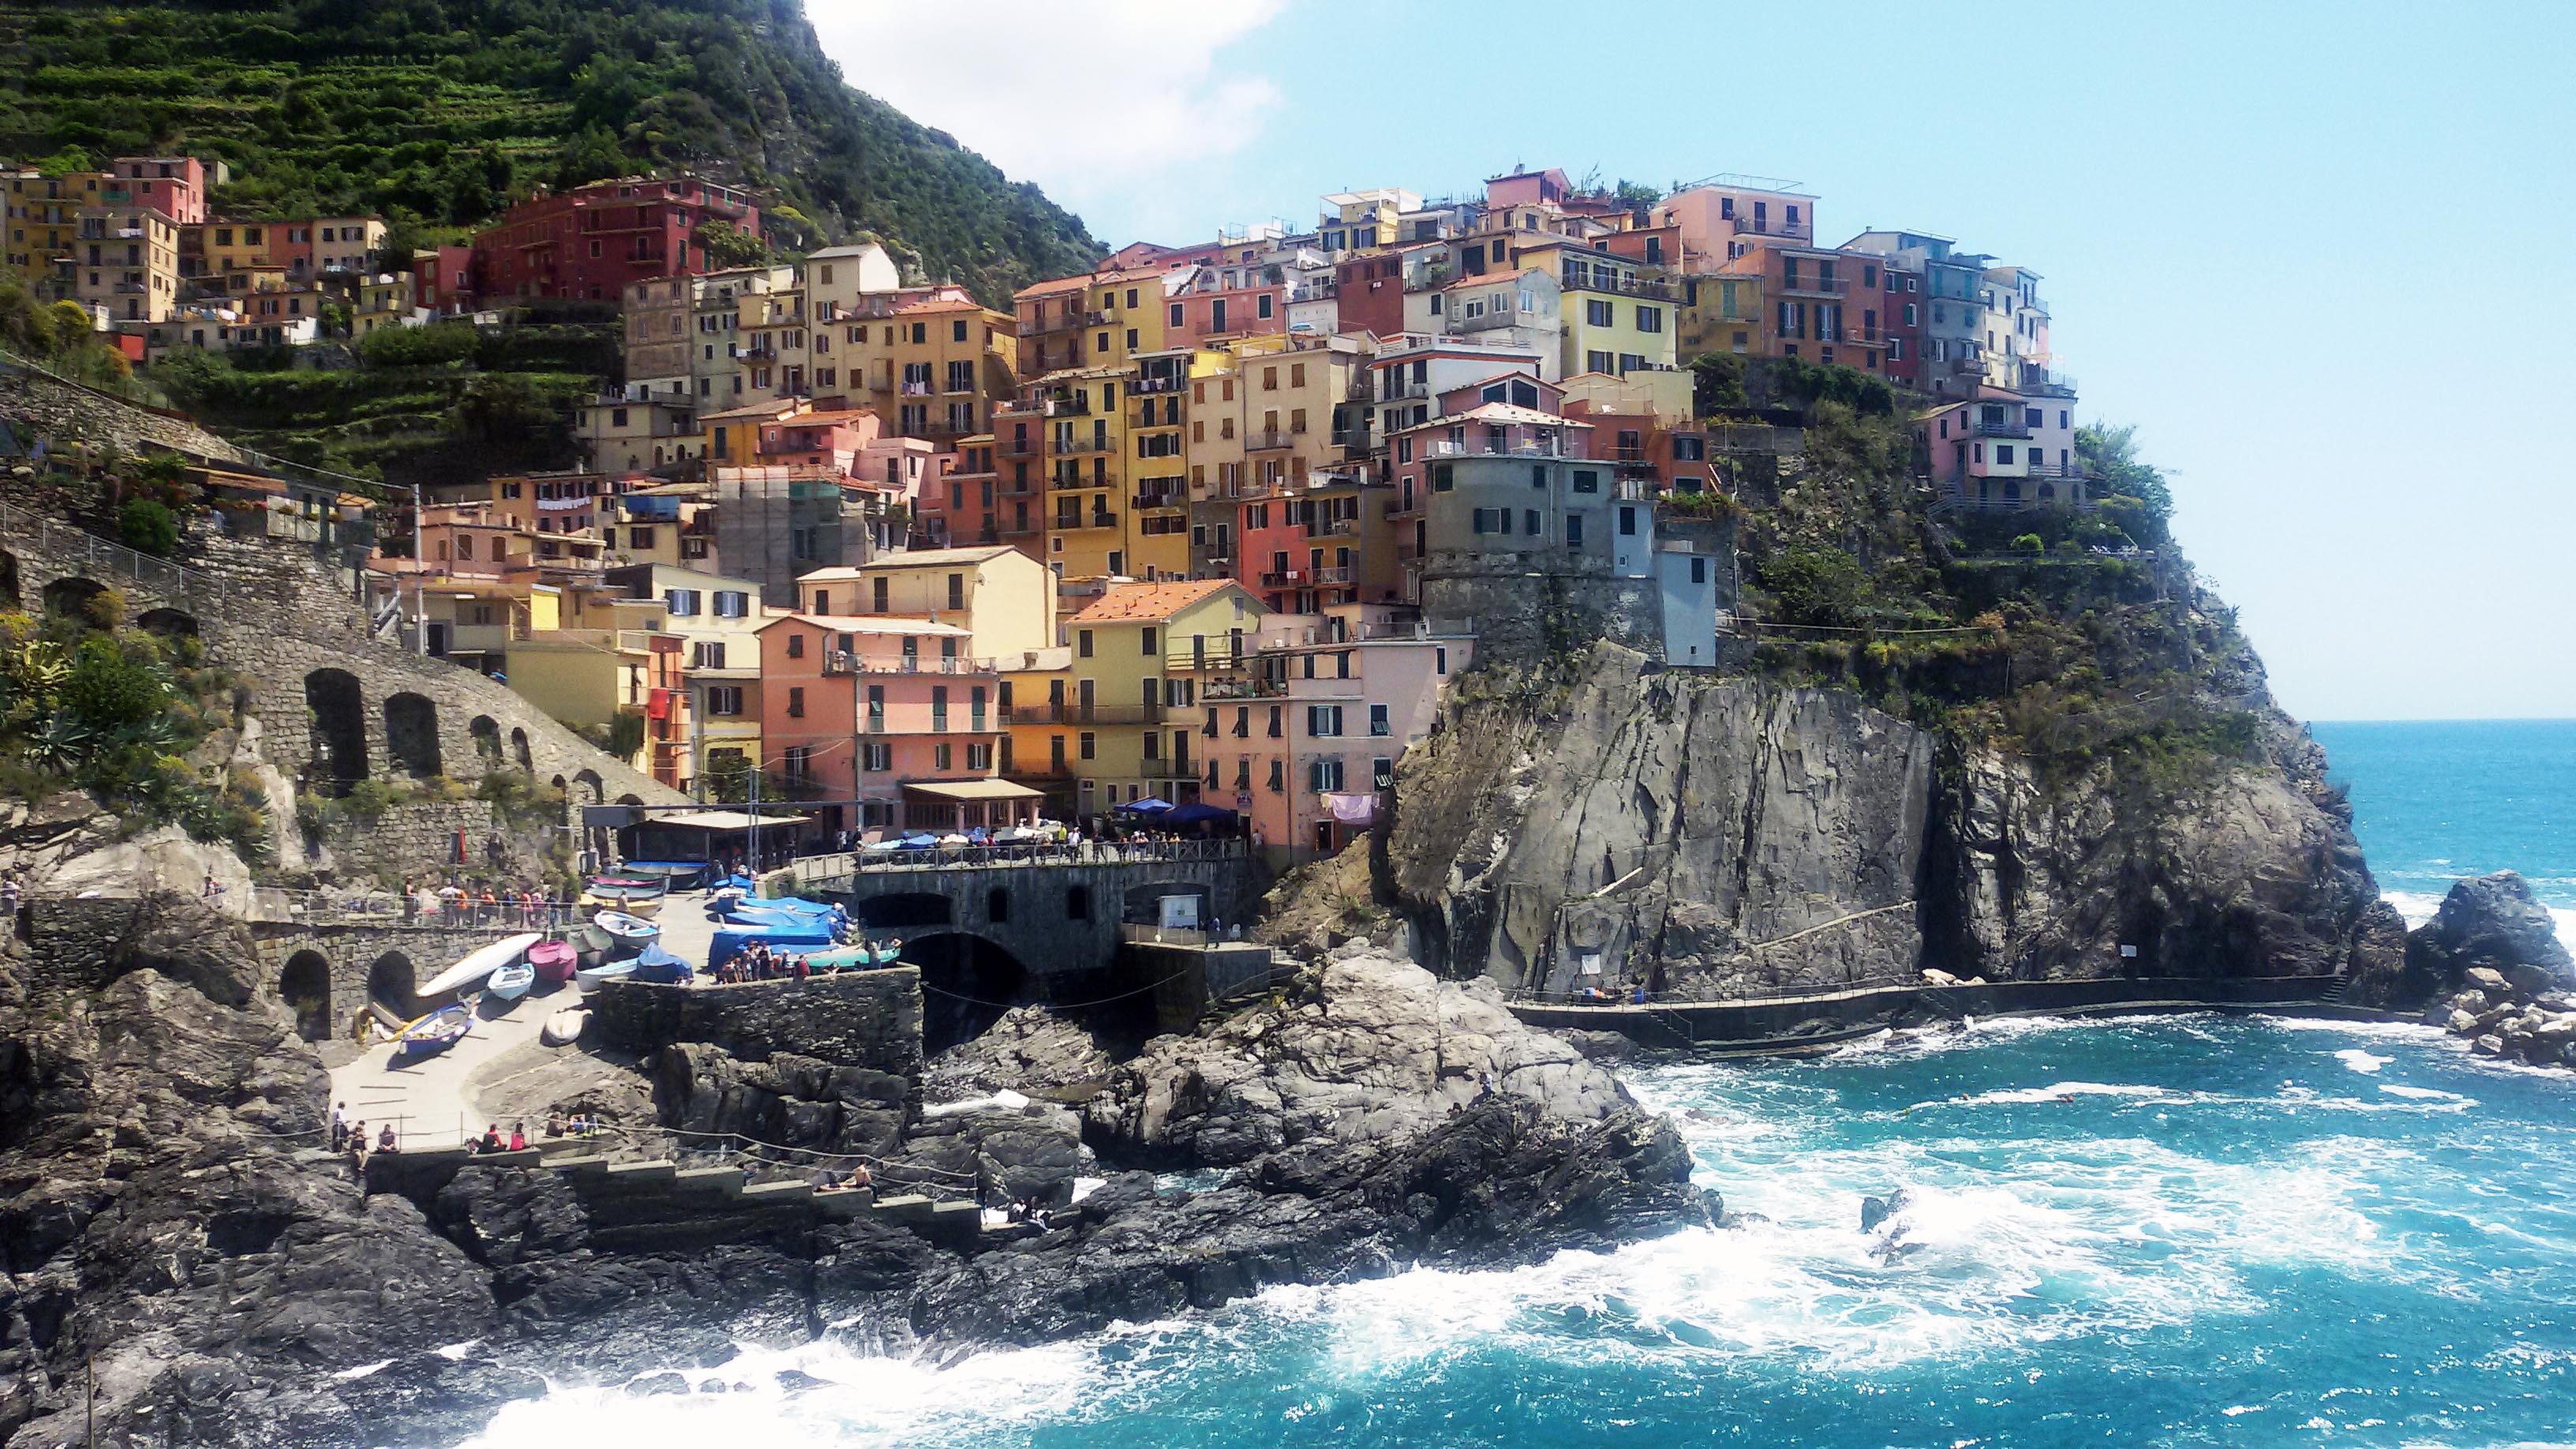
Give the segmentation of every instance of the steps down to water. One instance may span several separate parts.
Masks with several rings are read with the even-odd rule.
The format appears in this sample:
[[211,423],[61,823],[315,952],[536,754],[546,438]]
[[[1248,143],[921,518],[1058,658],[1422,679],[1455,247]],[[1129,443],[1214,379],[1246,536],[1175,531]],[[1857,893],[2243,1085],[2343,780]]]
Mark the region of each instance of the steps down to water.
[[878,1194],[869,1188],[820,1190],[807,1180],[787,1178],[754,1181],[743,1166],[691,1165],[672,1159],[612,1160],[587,1139],[559,1139],[520,1151],[476,1156],[459,1147],[374,1155],[367,1164],[370,1191],[395,1191],[426,1203],[467,1164],[544,1168],[571,1178],[592,1221],[592,1241],[600,1246],[674,1247],[696,1242],[710,1243],[770,1228],[790,1229],[817,1216],[847,1220],[867,1215],[947,1244],[971,1243],[985,1236],[980,1205],[968,1200],[943,1200],[921,1193]]

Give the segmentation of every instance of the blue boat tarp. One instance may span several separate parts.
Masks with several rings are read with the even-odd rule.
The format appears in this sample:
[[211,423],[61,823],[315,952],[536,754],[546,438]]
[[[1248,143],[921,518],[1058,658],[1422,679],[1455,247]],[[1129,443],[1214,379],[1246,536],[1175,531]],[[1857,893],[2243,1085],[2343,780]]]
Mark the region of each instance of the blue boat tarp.
[[813,916],[827,916],[839,911],[840,907],[832,903],[792,897],[768,898],[744,897],[734,903],[735,908],[803,914]]
[[794,925],[828,930],[846,919],[845,913],[836,908],[829,907],[819,910],[776,906],[768,902],[745,902],[736,902],[724,910],[722,919],[743,924]]
[[808,951],[825,949],[835,945],[828,932],[807,929],[745,925],[735,925],[718,930],[713,934],[708,963],[710,971],[721,966],[756,941],[775,951]]
[[688,981],[694,973],[684,960],[656,942],[647,946],[633,961],[632,980],[668,984]]

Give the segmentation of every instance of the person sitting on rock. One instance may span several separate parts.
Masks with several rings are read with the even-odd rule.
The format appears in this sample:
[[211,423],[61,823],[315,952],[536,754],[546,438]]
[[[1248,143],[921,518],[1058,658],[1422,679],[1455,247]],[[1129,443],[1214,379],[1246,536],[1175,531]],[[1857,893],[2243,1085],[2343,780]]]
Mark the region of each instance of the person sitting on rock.
[[394,1125],[388,1121],[382,1128],[378,1136],[376,1151],[390,1153],[399,1152],[398,1139]]
[[496,1153],[504,1150],[503,1142],[497,1128],[497,1123],[487,1124],[487,1131],[479,1141],[480,1152],[488,1153]]
[[513,1152],[524,1151],[527,1146],[523,1122],[514,1122],[513,1128],[508,1140],[508,1150]]

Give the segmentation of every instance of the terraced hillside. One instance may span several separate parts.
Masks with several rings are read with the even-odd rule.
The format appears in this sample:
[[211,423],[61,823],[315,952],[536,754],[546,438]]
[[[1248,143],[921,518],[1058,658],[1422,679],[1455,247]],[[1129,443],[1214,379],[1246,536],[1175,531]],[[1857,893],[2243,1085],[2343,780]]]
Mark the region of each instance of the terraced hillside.
[[927,280],[956,280],[995,300],[1031,280],[1085,266],[1100,250],[1077,219],[938,132],[845,85],[794,0],[211,0],[132,6],[84,0],[6,0],[0,17],[0,157],[102,159],[119,154],[184,151],[225,159],[234,175],[216,201],[243,215],[385,213],[415,236],[485,220],[534,183],[568,184],[655,167],[686,167],[775,192],[791,243],[813,244],[867,233],[889,243]]

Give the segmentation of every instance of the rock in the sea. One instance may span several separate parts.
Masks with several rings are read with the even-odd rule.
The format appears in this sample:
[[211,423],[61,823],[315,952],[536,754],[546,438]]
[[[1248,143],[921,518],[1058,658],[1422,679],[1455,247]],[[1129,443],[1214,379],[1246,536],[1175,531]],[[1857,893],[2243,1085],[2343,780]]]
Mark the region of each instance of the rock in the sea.
[[1106,1080],[1114,1068],[1108,1056],[1085,1029],[1036,1005],[1009,1010],[984,1034],[940,1053],[924,1064],[923,1095],[926,1103],[952,1102],[1008,1089],[1027,1094],[1076,1089]]
[[2509,870],[2456,882],[2431,921],[2411,932],[2407,939],[2407,970],[2420,991],[2429,994],[2466,982],[2492,1000],[2525,999],[2576,986],[2576,962],[2557,935],[2555,919],[2534,898],[2525,879]]
[[1528,1099],[1552,1117],[1574,1123],[1597,1121],[1631,1104],[1615,1078],[1563,1040],[1520,1023],[1490,982],[1444,983],[1419,966],[1355,943],[1338,949],[1324,967],[1317,999],[1247,1008],[1190,1037],[1158,1037],[1117,1073],[1115,1090],[1086,1108],[1093,1127],[1142,1154],[1199,1166],[1233,1166],[1317,1137],[1346,1142],[1388,1139],[1424,1130],[1488,1093]]
[[1557,1033],[1586,1058],[1596,1062],[1619,1063],[1632,1059],[1637,1049],[1634,1039],[1621,1032],[1577,1029]]

